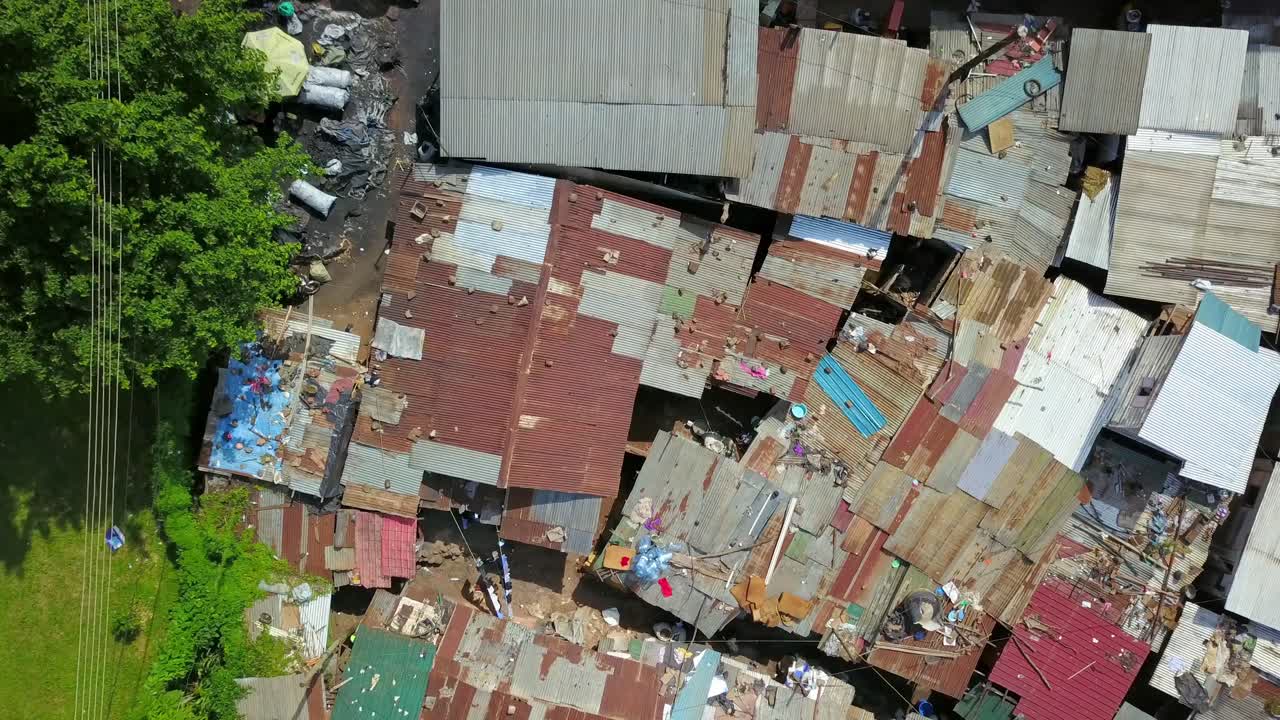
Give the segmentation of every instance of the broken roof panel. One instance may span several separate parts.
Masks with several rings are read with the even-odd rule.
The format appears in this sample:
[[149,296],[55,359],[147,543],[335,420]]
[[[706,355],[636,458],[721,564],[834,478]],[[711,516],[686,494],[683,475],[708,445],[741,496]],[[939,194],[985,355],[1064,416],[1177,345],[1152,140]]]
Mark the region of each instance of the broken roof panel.
[[947,127],[940,126],[919,134],[915,147],[905,153],[893,153],[867,143],[767,132],[755,135],[756,158],[749,175],[725,193],[728,199],[792,214],[846,220],[868,228],[926,237],[932,234],[936,215],[941,209],[939,190],[949,149]]
[[621,658],[592,651],[551,635],[541,635],[512,622],[496,619],[462,604],[452,605],[431,672],[422,714],[449,720],[479,717],[553,718],[595,720],[661,720],[664,707],[673,703],[675,694],[661,682],[661,668],[628,658]]
[[1145,33],[1127,32],[1082,28],[1077,28],[1072,31],[1059,124],[1062,131],[1130,135],[1137,131],[1152,35]]
[[[1228,619],[1192,602],[1186,602],[1183,611],[1151,677],[1150,686],[1176,698],[1180,697],[1174,681],[1177,675],[1187,671],[1203,686],[1207,678],[1203,665],[1208,644],[1221,622]],[[1274,677],[1280,676],[1280,633],[1269,627],[1256,623],[1239,627],[1257,640],[1249,663],[1253,670]],[[1259,716],[1249,713],[1250,703],[1234,703],[1231,697],[1234,693],[1231,688],[1223,688],[1218,704],[1201,713],[1202,717],[1224,720]],[[1265,677],[1259,677],[1260,684],[1267,682]]]
[[1026,611],[1026,617],[1034,617],[1052,629],[1046,632],[1035,632],[1020,623],[1013,626],[1013,637],[1004,647],[990,677],[992,682],[1018,694],[1020,699],[1015,711],[1029,720],[1112,720],[1147,657],[1149,648],[1108,623],[1091,608],[1090,595],[1073,594],[1071,586],[1061,583],[1044,583],[1036,590]]
[[1189,132],[1207,132],[1224,136],[1234,133],[1244,70],[1248,33],[1244,31],[1218,28],[1151,25],[1146,29],[1151,38],[1149,59],[1142,97],[1139,125],[1144,128]]
[[[751,164],[751,138],[756,112],[756,75],[759,7],[749,0],[673,4],[656,0],[607,6],[592,2],[538,2],[513,10],[505,2],[448,0],[441,9],[441,94],[442,148],[457,158],[477,157],[499,162],[540,163],[626,170],[725,176],[745,176]],[[494,22],[514,22],[524,29],[519,37],[492,32]],[[541,128],[538,142],[529,142],[529,128]],[[688,143],[666,143],[672,137],[688,138]]]

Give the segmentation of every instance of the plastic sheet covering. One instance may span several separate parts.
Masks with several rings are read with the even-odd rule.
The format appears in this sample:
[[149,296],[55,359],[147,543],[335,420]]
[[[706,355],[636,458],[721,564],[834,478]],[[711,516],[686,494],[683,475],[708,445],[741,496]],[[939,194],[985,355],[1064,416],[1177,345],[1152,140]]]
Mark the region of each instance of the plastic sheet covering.
[[291,37],[279,28],[271,28],[263,30],[247,33],[242,44],[245,48],[257,50],[265,54],[266,58],[264,65],[268,73],[278,73],[276,91],[283,97],[291,97],[297,95],[307,77],[309,67],[304,46],[298,39]]
[[254,343],[245,347],[243,360],[232,357],[220,383],[221,395],[215,398],[215,410],[226,409],[226,413],[218,416],[212,437],[209,466],[214,469],[250,475],[262,479],[272,480],[281,467],[279,448],[285,437],[286,424],[284,412],[289,403],[288,393],[279,389],[281,362],[264,356],[260,345]]
[[425,338],[425,329],[403,325],[384,317],[379,317],[375,331],[375,336],[371,343],[372,347],[386,352],[389,356],[418,360],[422,360],[422,351]]

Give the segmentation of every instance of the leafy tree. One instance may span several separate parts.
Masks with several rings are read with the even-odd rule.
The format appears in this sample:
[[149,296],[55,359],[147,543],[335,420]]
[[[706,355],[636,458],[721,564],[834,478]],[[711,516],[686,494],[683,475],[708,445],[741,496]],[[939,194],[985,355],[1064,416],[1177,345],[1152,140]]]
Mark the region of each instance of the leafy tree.
[[172,548],[182,600],[171,609],[167,628],[133,717],[148,720],[237,719],[235,703],[244,694],[234,678],[279,675],[288,669],[287,647],[266,633],[251,641],[245,625],[244,611],[263,594],[257,583],[291,576],[288,565],[274,557],[268,547],[256,541],[253,530],[240,528],[239,523],[250,508],[247,488],[202,495],[198,507],[193,501],[188,459],[180,450],[182,438],[173,422],[165,421],[160,424],[153,450],[152,480],[156,494],[154,506]]
[[[113,318],[91,323],[91,247],[89,227],[95,213],[93,162],[95,148],[119,164],[119,175],[111,180],[111,195],[121,197],[111,215],[124,249],[111,260],[124,266],[120,328],[121,382],[133,376],[149,386],[166,369],[194,374],[209,353],[251,338],[255,311],[297,288],[287,264],[292,249],[273,241],[273,230],[289,220],[271,208],[284,180],[310,167],[303,151],[288,139],[270,147],[233,118],[259,112],[272,100],[273,80],[240,45],[244,29],[257,17],[232,0],[205,0],[194,16],[176,15],[166,0],[110,0],[103,18],[88,18],[85,0],[3,0],[0,4],[0,382],[19,374],[34,377],[53,392],[68,393],[87,388],[93,333],[117,328]],[[94,79],[90,37],[112,42],[108,78]]]

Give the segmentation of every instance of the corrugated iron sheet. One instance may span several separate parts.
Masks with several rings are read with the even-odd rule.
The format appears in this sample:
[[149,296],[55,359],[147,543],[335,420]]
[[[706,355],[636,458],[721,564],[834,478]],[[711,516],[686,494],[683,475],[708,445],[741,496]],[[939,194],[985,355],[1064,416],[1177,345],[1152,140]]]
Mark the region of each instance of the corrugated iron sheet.
[[787,233],[789,237],[820,243],[841,249],[871,259],[882,258],[887,254],[893,234],[852,223],[801,215],[797,215],[791,219]]
[[[727,176],[746,176],[751,163],[751,137],[755,124],[758,9],[750,0],[677,4],[658,1],[605,7],[593,2],[535,3],[512,9],[504,3],[448,1],[441,9],[441,131],[444,151],[456,157],[482,157],[493,161],[571,165],[627,170]],[[513,23],[525,29],[518,40],[491,32],[494,22]],[[699,150],[695,152],[664,141],[672,137],[688,138]]]
[[390,578],[384,574],[382,566],[382,517],[375,512],[356,512],[356,537],[355,541],[356,559],[356,579],[360,585],[369,588],[387,588],[391,587]]
[[298,606],[299,620],[303,635],[304,659],[309,660],[314,660],[323,656],[328,647],[328,635],[332,595],[325,594],[314,597]]
[[597,653],[551,635],[540,635],[509,622],[488,617],[460,604],[453,607],[431,671],[423,713],[442,720],[469,720],[473,718],[512,717],[521,720],[533,718],[603,720],[659,720],[674,701],[674,688],[662,684],[662,668],[635,660]]
[[1257,132],[1248,134],[1259,134],[1272,135],[1280,133],[1280,120],[1277,116],[1280,112],[1280,47],[1269,45],[1263,45],[1258,48],[1257,61],[1258,65],[1257,88],[1258,113],[1261,119],[1261,129]]
[[1244,31],[1217,28],[1151,25],[1146,28],[1152,39],[1143,93],[1139,124],[1143,128],[1189,132],[1208,132],[1226,136],[1234,132],[1244,70],[1248,33]]
[[[1072,594],[1070,585],[1042,584],[1032,597],[1027,612],[1053,623],[1053,635],[1034,632],[1019,624],[1013,627],[1014,637],[1003,649],[990,677],[990,681],[1021,696],[1015,711],[1030,720],[1112,720],[1138,674],[1150,649],[1106,621],[1090,608],[1089,596]],[[1046,678],[1049,688],[1042,682],[1037,670]],[[1028,662],[1027,655],[1034,659],[1034,669]]]
[[[927,52],[909,47],[905,42],[866,35],[802,28],[799,35],[794,82],[771,86],[761,83],[758,90],[761,97],[790,89],[789,115],[784,129],[791,133],[872,143],[890,152],[903,153],[909,150],[937,91],[935,87],[925,88],[930,63]],[[769,35],[784,36],[791,31],[785,27],[760,30],[762,39]],[[779,40],[770,38],[768,45],[782,45]],[[936,73],[930,84],[937,86]]]
[[1184,477],[1238,493],[1245,490],[1271,399],[1280,383],[1280,355],[1264,348],[1251,353],[1235,341],[1198,322],[1193,324],[1138,433],[1139,438],[1185,461],[1180,474]]
[[1225,604],[1225,609],[1271,627],[1280,626],[1280,607],[1275,604],[1271,581],[1280,570],[1280,468],[1272,474],[1258,507],[1238,565],[1235,570]]
[[1088,290],[1085,286],[1062,276],[1054,282],[1053,297],[1043,310],[1013,378],[1019,383],[993,427],[1010,434],[1021,433],[1049,450],[1060,462],[1078,471],[1085,463],[1099,431],[1112,415],[1111,395],[1149,324],[1145,319]]
[[814,376],[815,380],[835,405],[864,437],[868,437],[886,425],[886,419],[856,382],[831,356],[827,355],[822,358]]
[[1190,304],[1196,300],[1196,290],[1188,284],[1203,272],[1192,268],[1177,275],[1157,271],[1168,259],[1191,258],[1195,253],[1207,258],[1221,258],[1239,250],[1237,242],[1230,243],[1235,249],[1206,245],[1205,233],[1217,164],[1217,157],[1161,152],[1127,155],[1123,184],[1118,198],[1106,293]]
[[1075,28],[1072,33],[1058,128],[1064,131],[1127,135],[1133,134],[1138,128],[1151,41],[1151,34],[1080,28]]
[[[236,711],[246,720],[272,720],[294,716],[307,699],[308,675],[304,673],[266,678],[257,677],[236,679],[236,684],[245,689],[244,697],[236,701]],[[312,696],[318,696],[319,704],[323,706],[323,681],[316,683],[314,687],[319,691],[312,691]]]
[[868,267],[878,268],[879,262],[862,257],[850,250],[814,242],[783,239],[772,244],[758,275],[800,291],[814,298],[842,308],[849,308],[856,299]]
[[1047,56],[1027,67],[990,90],[959,106],[957,114],[970,132],[977,132],[1029,102],[1035,97],[1059,84],[1063,78],[1052,57]]
[[1075,210],[1073,223],[1064,254],[1065,258],[1075,260],[1104,270],[1108,269],[1115,222],[1120,183],[1120,177],[1112,175],[1098,195],[1091,200],[1086,193],[1081,193]]

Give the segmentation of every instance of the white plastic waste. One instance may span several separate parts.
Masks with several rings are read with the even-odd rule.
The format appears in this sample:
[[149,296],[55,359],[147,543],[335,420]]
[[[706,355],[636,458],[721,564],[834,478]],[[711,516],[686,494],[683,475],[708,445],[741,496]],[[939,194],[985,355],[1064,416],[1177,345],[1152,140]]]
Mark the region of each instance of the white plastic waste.
[[620,611],[616,608],[608,608],[602,611],[602,615],[605,622],[607,625],[614,627],[618,626],[620,622]]
[[299,103],[339,112],[344,108],[349,98],[348,90],[305,82],[297,98]]
[[345,89],[350,87],[352,80],[352,73],[347,70],[336,68],[320,66],[311,66],[308,71],[306,83]]
[[296,179],[289,189],[290,195],[296,199],[302,204],[322,216],[327,218],[337,198],[320,190],[306,181]]

